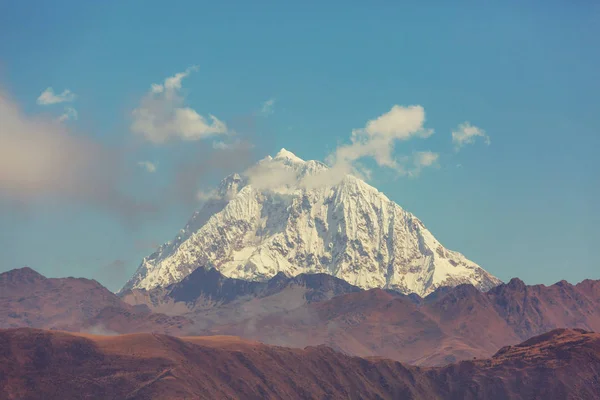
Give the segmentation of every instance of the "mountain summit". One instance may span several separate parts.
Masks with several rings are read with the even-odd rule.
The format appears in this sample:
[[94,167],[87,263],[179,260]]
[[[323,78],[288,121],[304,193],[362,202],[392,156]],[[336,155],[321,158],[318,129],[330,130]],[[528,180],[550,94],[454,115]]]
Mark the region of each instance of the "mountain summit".
[[226,276],[248,280],[266,280],[280,273],[293,276],[303,273],[327,273],[363,288],[381,287],[424,296],[441,287],[469,283],[484,291],[500,284],[499,280],[459,253],[445,249],[415,216],[403,209],[376,189],[355,176],[343,174],[336,180],[331,168],[317,161],[305,161],[283,148],[275,157],[267,157],[243,173],[230,175],[222,181],[219,187],[175,238],[144,259],[124,289],[163,287],[180,281],[198,267],[216,268]]

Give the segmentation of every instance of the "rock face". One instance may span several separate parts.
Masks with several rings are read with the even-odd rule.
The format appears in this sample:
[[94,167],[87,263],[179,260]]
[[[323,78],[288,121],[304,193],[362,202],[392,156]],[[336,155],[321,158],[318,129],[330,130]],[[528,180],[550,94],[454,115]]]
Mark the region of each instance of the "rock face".
[[556,330],[515,346],[503,348],[490,359],[465,361],[440,368],[419,368],[384,359],[365,359],[347,356],[324,346],[295,349],[269,346],[232,337],[189,337],[179,338],[155,334],[141,334],[114,336],[79,335],[30,329],[0,330],[0,397],[8,399],[177,399],[487,399],[596,399],[600,397],[600,335],[580,330]]
[[214,267],[226,276],[247,280],[266,280],[281,272],[289,276],[305,273],[326,273],[363,288],[384,288],[425,296],[439,287],[470,283],[482,290],[488,290],[501,282],[461,254],[444,248],[415,216],[403,209],[376,189],[354,176],[347,175],[334,179],[336,173],[318,161],[304,161],[283,149],[273,158],[267,157],[241,175],[228,176],[201,209],[194,214],[186,226],[175,238],[144,259],[135,274],[123,289],[164,287],[183,279],[199,266]]

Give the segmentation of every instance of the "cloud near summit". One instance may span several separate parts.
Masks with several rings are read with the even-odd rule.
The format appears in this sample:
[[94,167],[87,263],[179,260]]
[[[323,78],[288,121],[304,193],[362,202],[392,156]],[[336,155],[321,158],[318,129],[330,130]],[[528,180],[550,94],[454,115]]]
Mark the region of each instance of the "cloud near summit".
[[341,145],[326,158],[329,168],[314,174],[309,174],[298,180],[297,172],[268,163],[262,163],[249,169],[245,173],[253,186],[262,189],[292,190],[299,188],[311,189],[336,185],[349,174],[367,180],[372,172],[363,167],[359,162],[364,159],[372,159],[381,167],[385,167],[393,170],[399,175],[414,177],[418,175],[423,168],[432,167],[437,165],[439,154],[429,151],[414,152],[411,157],[406,155],[395,158],[394,153],[396,142],[409,140],[413,138],[425,139],[433,135],[433,130],[424,128],[425,112],[422,106],[416,105],[406,107],[395,104],[389,111],[372,120],[367,121],[364,128],[354,129],[351,135],[349,144]]
[[[389,111],[374,119],[368,121],[364,128],[352,130],[351,143],[339,147],[329,156],[327,161],[333,165],[333,170],[349,172],[356,168],[356,161],[365,158],[373,158],[379,166],[392,169],[401,175],[411,175],[410,167],[407,163],[405,158],[395,159],[394,154],[396,142],[401,141],[406,141],[413,138],[428,138],[433,134],[433,130],[424,128],[425,116],[425,109],[419,105],[406,106],[394,105]],[[427,160],[421,160],[418,164],[418,168],[433,165]],[[437,158],[437,154],[430,153],[429,160],[433,157]]]
[[212,136],[226,134],[228,130],[226,124],[213,115],[208,114],[208,119],[184,104],[184,98],[180,92],[182,88],[182,80],[198,69],[194,66],[167,78],[161,84],[152,84],[149,91],[142,99],[138,108],[132,110],[132,121],[130,129],[135,134],[155,144],[162,144],[168,141],[176,139],[187,141],[194,141],[204,139]]

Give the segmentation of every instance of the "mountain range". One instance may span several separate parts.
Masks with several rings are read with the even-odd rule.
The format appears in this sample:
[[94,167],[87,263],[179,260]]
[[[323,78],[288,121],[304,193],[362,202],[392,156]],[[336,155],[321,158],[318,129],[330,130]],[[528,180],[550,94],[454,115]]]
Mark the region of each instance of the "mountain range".
[[134,275],[122,289],[151,289],[179,282],[199,266],[216,268],[225,276],[252,281],[265,281],[280,273],[291,277],[304,273],[324,273],[337,277],[362,288],[382,288],[425,296],[440,287],[469,283],[485,291],[502,282],[459,253],[444,248],[418,218],[406,211],[372,186],[353,175],[341,173],[317,161],[304,161],[283,148],[275,157],[267,157],[241,174],[233,174],[224,179],[217,190],[213,191],[201,209],[195,213],[175,238],[144,259]]
[[280,274],[266,282],[249,282],[225,277],[214,269],[198,268],[183,280],[166,288],[148,290],[134,289],[121,295],[124,301],[136,306],[147,305],[152,311],[181,316],[193,321],[193,334],[235,335],[275,345],[297,347],[313,346],[324,344],[348,354],[364,356],[382,356],[417,365],[442,365],[456,360],[490,356],[500,347],[513,344],[556,328],[570,327],[596,331],[600,330],[600,281],[586,280],[574,286],[563,280],[552,286],[539,285],[527,286],[517,278],[483,293],[470,284],[440,288],[424,298],[383,289],[362,290],[339,279],[325,274],[305,275],[289,278]]
[[582,330],[555,330],[517,345],[503,348],[490,358],[465,361],[438,368],[419,368],[384,359],[350,357],[323,346],[294,349],[266,345],[233,337],[174,337],[156,334],[101,336],[21,328],[0,331],[0,394],[2,398],[26,400],[35,399],[170,399],[430,399],[462,400],[511,399],[596,399],[600,394],[600,335]]
[[28,268],[0,273],[0,328],[30,327],[77,332],[115,334],[138,332],[152,332],[179,335],[233,335],[274,345],[300,348],[325,345],[343,353],[365,357],[380,356],[416,365],[443,365],[460,360],[488,357],[503,346],[515,344],[556,328],[578,328],[593,331],[600,331],[600,281],[586,280],[576,285],[562,281],[550,286],[538,285],[528,286],[516,278],[483,293],[470,284],[440,288],[424,298],[383,289],[362,289],[327,274],[303,274],[292,278],[280,273],[266,282],[252,282],[226,277],[215,269],[198,268],[183,280],[165,288],[128,290],[119,297],[92,280],[77,278],[49,279]]

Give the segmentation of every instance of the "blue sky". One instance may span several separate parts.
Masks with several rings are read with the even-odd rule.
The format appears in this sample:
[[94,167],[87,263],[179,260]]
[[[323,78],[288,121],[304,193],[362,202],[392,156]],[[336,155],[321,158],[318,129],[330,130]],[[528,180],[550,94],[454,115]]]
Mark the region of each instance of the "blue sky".
[[[254,2],[64,1],[0,1],[0,91],[6,100],[0,118],[12,118],[31,135],[21,137],[28,146],[26,158],[12,151],[0,172],[0,271],[28,265],[49,276],[90,276],[117,290],[156,244],[170,240],[196,207],[189,199],[165,199],[182,164],[198,164],[197,189],[208,189],[229,170],[285,147],[305,159],[323,159],[350,140],[350,133],[398,106],[420,105],[425,111],[424,127],[435,132],[429,137],[394,142],[394,158],[426,151],[437,154],[437,160],[414,177],[403,176],[371,159],[364,160],[374,171],[370,182],[406,209],[416,214],[446,247],[461,252],[504,281],[516,275],[531,284],[600,277],[600,267],[595,247],[600,241],[600,213],[596,206],[600,193],[600,79],[600,52],[596,43],[600,33],[600,6],[593,1],[471,2],[295,2],[258,1]],[[241,140],[254,146],[245,158],[205,171],[214,158],[215,126],[193,133],[199,140],[183,140],[177,136],[158,144],[132,130],[132,110],[142,107],[152,85],[194,66],[177,90],[180,106],[207,118],[212,114]],[[70,147],[59,153],[78,170],[94,169],[90,174],[79,173],[66,183],[47,173],[28,186],[21,179],[30,164],[19,164],[51,145],[43,133],[46,126],[59,137],[68,130]],[[483,131],[491,143],[480,137],[456,151],[451,132],[466,120]],[[105,149],[97,164],[70,158],[71,149]],[[144,214],[129,209],[123,193],[139,202],[161,202],[159,209]],[[0,122],[0,138],[9,144],[8,134],[21,134]],[[55,97],[39,104],[38,97],[51,86]],[[261,113],[264,102],[274,98],[271,113]],[[151,161],[157,170],[151,173],[137,163]],[[91,179],[99,179],[106,184],[90,184]]]

